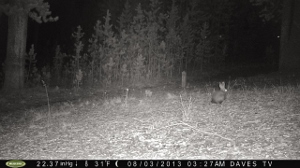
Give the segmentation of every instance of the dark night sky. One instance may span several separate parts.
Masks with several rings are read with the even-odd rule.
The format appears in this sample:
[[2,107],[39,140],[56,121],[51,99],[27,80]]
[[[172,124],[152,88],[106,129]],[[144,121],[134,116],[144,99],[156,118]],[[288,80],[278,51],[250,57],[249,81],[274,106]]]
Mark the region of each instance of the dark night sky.
[[[38,48],[36,52],[43,55],[44,64],[49,61],[52,61],[49,59],[53,56],[56,45],[61,45],[63,52],[71,53],[72,51],[73,40],[71,34],[75,31],[77,26],[81,25],[85,34],[85,39],[91,36],[93,29],[93,27],[97,20],[101,19],[100,5],[100,1],[94,0],[50,0],[50,9],[52,12],[52,16],[59,16],[59,20],[56,22],[39,24],[31,19],[29,19],[28,43],[27,48],[29,48],[31,43],[37,44],[36,48]],[[51,52],[49,54],[49,47]]]
[[83,0],[63,0],[57,1],[57,0],[50,4],[50,9],[52,12],[52,16],[59,16],[59,20],[55,22],[38,24],[30,19],[29,30],[29,39],[35,36],[36,31],[30,29],[32,28],[39,31],[37,34],[44,37],[38,39],[45,40],[59,40],[59,42],[67,42],[71,39],[71,35],[74,31],[78,25],[81,25],[86,33],[87,30],[90,31],[92,30],[96,20],[101,19],[100,16],[96,11],[99,5],[96,0],[84,0],[87,2],[83,2]]

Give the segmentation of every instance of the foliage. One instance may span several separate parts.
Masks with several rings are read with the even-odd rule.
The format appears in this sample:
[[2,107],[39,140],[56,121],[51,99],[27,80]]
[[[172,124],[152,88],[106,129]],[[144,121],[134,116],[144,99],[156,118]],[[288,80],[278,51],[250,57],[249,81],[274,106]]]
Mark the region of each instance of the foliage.
[[144,86],[161,79],[171,77],[175,74],[180,74],[182,70],[188,69],[188,65],[194,64],[194,68],[199,69],[195,66],[201,65],[201,71],[210,66],[209,64],[219,64],[219,62],[224,62],[224,59],[220,59],[220,54],[224,58],[225,53],[219,39],[213,39],[220,36],[211,33],[213,29],[209,24],[211,18],[195,8],[200,5],[198,1],[189,1],[189,10],[187,10],[184,18],[180,19],[178,7],[175,0],[173,2],[169,12],[163,13],[161,9],[161,2],[158,0],[150,0],[150,4],[147,9],[143,9],[141,4],[136,5],[135,12],[130,11],[131,7],[128,0],[126,3],[123,11],[118,20],[119,25],[111,25],[111,15],[108,9],[103,22],[98,20],[94,27],[94,32],[90,38],[86,51],[81,40],[83,33],[79,26],[77,30],[73,35],[75,39],[75,54],[70,61],[66,63],[62,63],[62,57],[69,57],[57,53],[55,67],[56,75],[60,75],[58,71],[63,70],[63,75],[72,76],[73,81],[79,86],[78,81],[80,75],[80,82],[87,84],[109,86],[115,83],[121,83],[123,87],[125,85]]
[[67,54],[63,53],[65,54],[61,53],[61,50],[59,44],[56,48],[55,52],[55,56],[53,60],[53,65],[54,65],[53,69],[55,78],[53,78],[54,83],[55,85],[59,85],[63,84],[61,83],[62,79],[62,73],[61,73],[63,69],[63,60],[66,56],[67,58]]
[[128,0],[127,0],[125,4],[124,8],[121,14],[121,15],[118,20],[119,27],[118,28],[120,34],[123,30],[128,30],[129,27],[131,22],[132,22],[133,15],[131,11],[131,7]]
[[[39,23],[46,22],[51,21],[49,22],[57,21],[58,19],[58,17],[53,17],[49,15],[51,15],[51,11],[49,11],[50,6],[49,3],[45,2],[44,1],[44,0],[19,0],[15,0],[0,6],[0,13],[1,11],[3,12],[7,15],[11,15],[18,12],[26,13],[27,14],[28,12],[28,16],[34,20]],[[34,9],[36,10],[31,10]]]
[[180,19],[177,6],[175,5],[175,1],[173,1],[171,10],[167,15],[166,24],[167,34],[166,32],[165,42],[162,42],[160,45],[163,50],[166,50],[166,57],[164,63],[166,67],[166,76],[172,76],[173,74],[173,69],[178,68],[178,73],[180,73],[183,68],[182,67],[181,61],[183,58],[183,48],[182,39],[179,34],[179,27],[177,26],[179,23]]
[[[250,0],[250,1],[253,5],[261,7],[260,16],[262,18],[264,22],[269,21],[275,18],[279,18],[278,16],[282,15],[281,14],[282,4],[282,0]],[[278,21],[277,19],[276,21]]]
[[196,58],[195,59],[195,63],[200,63],[200,68],[202,72],[204,64],[209,64],[212,56],[213,56],[210,51],[211,51],[212,47],[211,46],[211,42],[208,38],[208,35],[209,37],[211,32],[210,32],[208,23],[206,21],[201,28],[200,30],[201,34],[200,32],[201,37],[198,44],[197,45],[195,51]]
[[83,31],[82,33],[82,29],[79,25],[77,28],[77,31],[72,34],[73,38],[75,38],[75,45],[74,43],[75,49],[75,56],[72,56],[73,59],[71,63],[72,72],[73,80],[73,84],[75,85],[76,89],[78,89],[80,84],[81,84],[83,76],[81,68],[82,65],[81,64],[82,60],[80,59],[82,58],[81,54],[80,54],[83,49],[84,44],[82,43],[81,39],[84,35]]
[[[238,25],[231,23],[238,12],[234,13],[236,8],[231,0],[199,1],[195,0],[183,1],[164,2],[160,0],[149,0],[147,6],[139,4],[136,7],[134,2],[127,0],[122,11],[118,18],[117,25],[113,24],[112,19],[118,17],[112,15],[108,9],[102,20],[98,20],[94,27],[94,31],[87,45],[82,39],[84,34],[80,26],[72,35],[75,40],[74,45],[74,53],[62,53],[58,47],[53,61],[52,84],[74,84],[77,88],[82,84],[107,86],[119,82],[123,85],[142,85],[159,80],[163,78],[169,78],[179,74],[184,70],[191,74],[190,72],[210,72],[213,70],[220,71],[224,64],[229,54],[231,58],[240,57],[241,53],[235,51],[240,50],[242,45],[238,44],[249,36],[240,36],[246,33],[234,31],[239,29]],[[15,12],[23,12],[27,10],[29,16],[38,22],[54,21],[59,18],[50,18],[49,5],[41,0],[27,0],[23,10],[21,7],[24,2],[16,0],[16,4],[8,3],[1,6],[1,10],[8,14]],[[262,10],[261,16],[267,20],[277,15],[273,11],[280,6],[280,0],[276,1],[264,0],[249,0],[253,4],[262,7],[268,10]],[[36,64],[33,60],[27,59],[28,65],[26,80],[33,77],[28,73],[36,73],[47,78],[50,76],[49,67],[38,73],[34,71],[32,65]],[[266,59],[272,58],[272,50],[267,50]],[[165,8],[162,4],[166,3],[172,4]]]
[[[105,19],[105,23],[102,27],[100,21],[98,21],[95,27],[95,32],[92,36],[88,50],[89,54],[92,58],[89,63],[97,75],[93,75],[96,80],[94,81],[101,81],[106,86],[114,81],[121,81],[123,84],[126,83],[136,84],[141,81],[148,79],[155,74],[160,76],[164,59],[158,60],[159,57],[164,58],[159,46],[158,37],[157,33],[164,30],[159,24],[162,24],[163,17],[157,13],[153,13],[152,11],[143,11],[140,4],[136,7],[137,15],[133,17],[132,23],[126,27],[123,23],[120,29],[121,31],[118,35],[113,33],[112,27],[109,23],[110,19],[110,15],[108,11]],[[158,1],[153,1],[153,9],[159,5]],[[127,18],[124,13],[124,17],[120,17],[120,24],[125,22],[121,19]]]
[[25,55],[25,59],[27,63],[27,67],[26,78],[25,83],[28,85],[35,85],[39,83],[41,79],[41,73],[40,75],[36,66],[37,61],[36,58],[36,53],[34,51],[34,46],[32,43],[29,53]]
[[43,67],[40,71],[37,67],[37,62],[36,57],[37,53],[35,53],[34,49],[34,45],[32,44],[28,54],[25,55],[25,59],[26,65],[25,63],[26,70],[25,74],[26,78],[25,80],[25,84],[30,87],[32,86],[36,86],[41,84],[41,80],[42,80],[48,83],[50,80],[51,76],[49,68],[45,67]]

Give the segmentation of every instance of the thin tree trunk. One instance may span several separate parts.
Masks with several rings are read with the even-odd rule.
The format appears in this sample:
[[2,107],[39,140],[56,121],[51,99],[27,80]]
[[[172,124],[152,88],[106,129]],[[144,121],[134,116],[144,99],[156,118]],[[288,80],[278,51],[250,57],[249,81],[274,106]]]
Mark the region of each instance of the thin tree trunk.
[[282,26],[281,28],[280,55],[279,69],[281,72],[290,73],[295,73],[300,72],[300,46],[300,12],[300,1],[298,0],[283,0],[283,5]]
[[13,89],[22,89],[24,86],[25,55],[26,49],[27,30],[28,16],[26,13],[21,12],[17,12],[9,16],[8,21],[8,32],[7,53],[5,65],[5,75],[4,90],[6,91],[10,91]]

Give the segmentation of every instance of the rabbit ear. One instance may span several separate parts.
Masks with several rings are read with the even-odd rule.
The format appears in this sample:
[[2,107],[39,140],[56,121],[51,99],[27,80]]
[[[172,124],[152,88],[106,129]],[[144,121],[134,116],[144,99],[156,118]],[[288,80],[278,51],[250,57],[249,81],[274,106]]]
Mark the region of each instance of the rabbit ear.
[[225,82],[223,81],[224,82],[219,82],[219,86],[221,87],[225,87]]

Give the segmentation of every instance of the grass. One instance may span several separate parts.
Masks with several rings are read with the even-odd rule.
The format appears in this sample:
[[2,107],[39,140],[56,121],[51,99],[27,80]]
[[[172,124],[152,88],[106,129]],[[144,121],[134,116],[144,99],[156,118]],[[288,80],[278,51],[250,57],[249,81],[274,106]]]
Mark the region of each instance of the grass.
[[[153,88],[108,92],[103,96],[104,91],[84,90],[76,94],[66,90],[49,90],[51,109],[51,125],[47,127],[49,109],[47,105],[47,98],[44,91],[39,98],[45,100],[43,106],[35,106],[12,112],[1,114],[0,123],[0,159],[133,159],[300,159],[300,135],[299,131],[300,125],[300,85],[266,85],[266,81],[262,82],[256,78],[229,82],[228,98],[220,105],[210,103],[210,94],[214,89],[209,85],[195,85],[183,91],[175,85]],[[57,94],[68,97],[63,100],[53,101]],[[10,102],[8,98],[1,101]],[[25,100],[26,105],[31,100]]]

